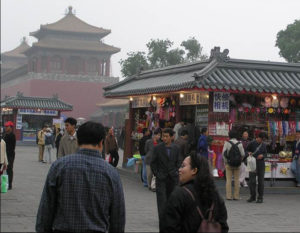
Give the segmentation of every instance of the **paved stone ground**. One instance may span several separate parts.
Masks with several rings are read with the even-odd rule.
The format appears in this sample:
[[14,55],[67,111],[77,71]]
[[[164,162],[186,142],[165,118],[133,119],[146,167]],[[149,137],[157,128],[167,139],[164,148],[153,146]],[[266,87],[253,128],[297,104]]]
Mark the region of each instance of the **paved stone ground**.
[[[50,165],[37,162],[38,149],[36,147],[24,146],[18,146],[16,152],[15,169],[15,177],[12,190],[1,194],[1,232],[33,232],[35,224],[36,215],[44,182]],[[287,188],[281,189],[277,187],[277,189],[268,189],[265,196],[265,203],[261,204],[251,203],[245,203],[248,196],[247,190],[243,190],[241,196],[243,200],[237,201],[227,201],[226,204],[228,210],[230,231],[237,232],[300,232],[300,195],[296,188]],[[158,225],[155,193],[148,191],[142,184],[138,175],[134,174],[123,169],[119,169],[122,180],[125,193],[126,209],[126,232],[158,232]],[[219,184],[221,194],[224,193],[224,188]],[[277,192],[272,192],[272,190],[277,190]]]

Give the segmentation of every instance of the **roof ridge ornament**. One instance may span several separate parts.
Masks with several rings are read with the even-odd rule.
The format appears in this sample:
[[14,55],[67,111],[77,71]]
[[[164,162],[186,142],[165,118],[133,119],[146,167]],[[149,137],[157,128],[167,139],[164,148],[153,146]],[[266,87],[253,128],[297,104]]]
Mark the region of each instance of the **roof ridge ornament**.
[[220,62],[225,62],[229,60],[229,55],[228,57],[229,51],[228,49],[224,49],[223,52],[221,52],[220,47],[215,46],[211,51],[210,58],[208,59],[212,60],[214,59]]
[[73,11],[73,7],[71,6],[68,7],[68,11],[67,15],[73,15],[74,14]]
[[18,97],[24,97],[22,92],[18,91],[16,95]]
[[56,100],[58,100],[58,94],[56,93],[54,94],[53,94],[52,98]]

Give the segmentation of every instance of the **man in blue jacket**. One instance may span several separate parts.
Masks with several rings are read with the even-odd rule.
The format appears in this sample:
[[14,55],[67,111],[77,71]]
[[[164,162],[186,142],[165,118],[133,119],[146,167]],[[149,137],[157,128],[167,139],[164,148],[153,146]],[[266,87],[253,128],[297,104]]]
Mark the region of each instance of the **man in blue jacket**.
[[208,144],[207,139],[208,133],[207,128],[202,128],[201,132],[201,136],[199,138],[197,146],[197,150],[198,154],[200,154],[202,156],[206,157],[208,160]]

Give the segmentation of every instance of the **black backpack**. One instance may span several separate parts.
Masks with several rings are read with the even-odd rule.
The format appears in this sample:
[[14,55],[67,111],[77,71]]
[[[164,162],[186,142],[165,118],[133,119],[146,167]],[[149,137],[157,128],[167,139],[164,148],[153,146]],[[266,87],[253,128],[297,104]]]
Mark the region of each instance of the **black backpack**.
[[242,159],[241,153],[238,147],[238,145],[241,143],[239,142],[235,144],[233,142],[229,141],[228,141],[231,145],[231,146],[230,150],[225,152],[225,156],[227,160],[228,165],[234,167],[239,167],[241,165]]

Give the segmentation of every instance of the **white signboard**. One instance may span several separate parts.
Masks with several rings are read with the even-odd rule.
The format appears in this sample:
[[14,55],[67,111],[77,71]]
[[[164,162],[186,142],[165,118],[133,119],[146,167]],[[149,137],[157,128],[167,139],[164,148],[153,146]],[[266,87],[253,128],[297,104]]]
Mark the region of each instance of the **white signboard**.
[[151,98],[149,97],[141,97],[137,98],[133,98],[132,103],[132,108],[139,108],[146,107],[150,107],[150,102]]
[[17,115],[16,120],[16,129],[22,129],[22,115]]
[[208,104],[209,98],[208,92],[199,92],[197,93],[185,93],[183,98],[180,98],[180,105],[199,105],[203,104],[204,105]]
[[32,109],[18,109],[18,114],[27,115],[43,115],[52,116],[56,116],[58,115],[58,111],[54,110],[48,110]]
[[229,101],[230,93],[222,92],[214,92],[213,108],[213,112],[229,112]]

